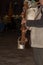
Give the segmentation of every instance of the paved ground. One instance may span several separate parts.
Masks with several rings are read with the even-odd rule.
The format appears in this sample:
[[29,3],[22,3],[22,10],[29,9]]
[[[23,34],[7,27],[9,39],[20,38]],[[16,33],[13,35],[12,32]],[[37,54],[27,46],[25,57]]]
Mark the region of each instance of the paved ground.
[[33,59],[33,53],[31,48],[28,48],[27,50],[27,48],[23,50],[21,50],[17,49],[17,33],[16,35],[13,31],[12,33],[8,32],[6,33],[0,33],[0,65],[35,65]]

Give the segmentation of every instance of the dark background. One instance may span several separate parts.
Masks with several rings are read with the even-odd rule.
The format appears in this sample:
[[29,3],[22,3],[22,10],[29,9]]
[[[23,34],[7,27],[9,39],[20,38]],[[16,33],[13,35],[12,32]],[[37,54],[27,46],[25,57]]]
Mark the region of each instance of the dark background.
[[[12,5],[14,13],[15,14],[20,14],[21,13],[23,4],[23,0],[12,0]],[[4,15],[8,13],[9,5],[9,4],[11,0],[0,0],[0,15]]]

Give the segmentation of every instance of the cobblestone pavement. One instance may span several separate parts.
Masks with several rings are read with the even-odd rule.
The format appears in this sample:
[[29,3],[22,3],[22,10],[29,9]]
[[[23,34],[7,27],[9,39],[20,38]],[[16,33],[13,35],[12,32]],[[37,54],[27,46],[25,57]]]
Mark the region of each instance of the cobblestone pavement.
[[35,65],[34,62],[33,57],[33,53],[31,48],[26,49],[22,50],[17,49],[17,38],[15,34],[14,35],[14,31],[13,33],[0,33],[0,65]]

